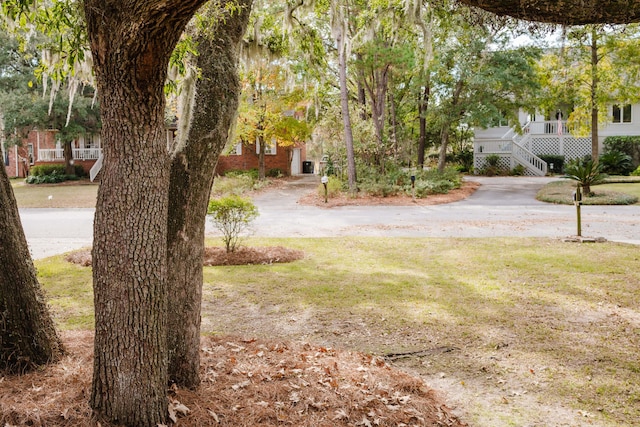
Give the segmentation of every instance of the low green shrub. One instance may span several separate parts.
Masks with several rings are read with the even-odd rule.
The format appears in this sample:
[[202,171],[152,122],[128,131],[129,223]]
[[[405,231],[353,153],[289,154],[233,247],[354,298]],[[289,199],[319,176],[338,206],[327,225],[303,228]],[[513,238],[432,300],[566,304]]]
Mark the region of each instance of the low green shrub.
[[514,176],[522,176],[525,174],[526,170],[526,169],[523,165],[519,164],[518,163],[511,171],[511,175]]
[[616,150],[611,150],[600,156],[599,161],[603,173],[614,175],[629,175],[634,169],[631,156],[620,151]]
[[55,165],[42,165],[34,166],[29,170],[30,176],[36,177],[48,175],[64,175],[65,171],[65,165],[53,164]]
[[500,161],[501,157],[496,154],[491,154],[487,156],[486,155],[484,165],[479,171],[479,175],[492,176],[500,176],[507,175],[511,172],[506,168],[500,166]]
[[474,155],[473,150],[465,150],[459,152],[455,154],[454,158],[458,165],[458,170],[462,172],[469,172],[473,169]]
[[[456,187],[454,183],[448,180],[444,179],[437,179],[433,180],[417,180],[415,186],[415,198],[423,198],[429,195],[438,194],[446,194],[450,191]],[[408,193],[411,194],[412,189],[409,189]]]
[[[25,182],[28,184],[51,184],[58,183],[71,180],[78,180],[80,176],[76,175],[66,175],[64,172],[64,167],[59,168],[52,168],[45,170],[49,173],[45,174],[42,174],[42,171],[36,171],[40,174],[36,175],[30,175],[26,178]],[[32,170],[36,168],[35,166]]]
[[639,167],[635,169],[630,175],[635,176],[640,176],[640,166],[637,166]]
[[602,173],[601,163],[595,163],[589,158],[577,158],[567,163],[565,169],[566,175],[562,178],[567,178],[578,182],[583,188],[585,197],[591,196],[591,186],[592,186],[602,183],[607,178],[606,174]]
[[219,199],[211,200],[208,206],[208,211],[214,224],[223,234],[222,238],[227,252],[234,252],[237,246],[240,234],[248,228],[253,220],[259,215],[257,208],[250,200],[236,195],[230,195]]
[[610,136],[605,138],[604,143],[603,142],[605,152],[614,151],[619,151],[628,155],[632,158],[633,166],[634,168],[640,166],[640,136]]
[[[327,194],[329,198],[337,196],[341,194],[344,188],[344,183],[340,179],[335,176],[329,176],[327,186]],[[318,195],[323,198],[325,194],[325,189],[323,184],[318,184]]]
[[396,195],[402,192],[402,187],[395,184],[391,182],[383,181],[371,181],[367,182],[364,182],[359,185],[359,189],[363,192],[372,196],[377,197],[387,197]]
[[[45,165],[39,165],[31,167],[29,172],[30,176],[40,177],[49,175],[68,176],[72,175],[66,175],[66,169],[64,165],[58,164]],[[75,176],[80,177],[85,176],[84,168],[80,165],[74,165],[74,170]]]
[[232,178],[240,176],[247,176],[254,180],[260,179],[259,178],[259,172],[257,168],[252,168],[254,169],[246,170],[231,170],[227,171],[224,175],[226,177]]
[[211,193],[212,197],[220,197],[233,194],[240,195],[250,191],[259,189],[269,185],[272,181],[267,179],[259,181],[257,169],[252,169],[247,171],[241,170],[228,171],[224,176],[217,176],[215,177]]
[[266,172],[266,176],[269,177],[276,178],[280,178],[284,176],[284,172],[279,168],[271,168]]
[[[415,172],[416,179],[415,186],[415,197],[422,198],[435,194],[446,194],[450,191],[461,186],[462,182],[462,176],[455,167],[447,167],[443,172],[439,172],[437,168]],[[410,181],[404,188],[407,194],[413,194],[414,192],[411,187]]]
[[539,158],[547,163],[548,167],[548,172],[555,174],[560,174],[564,172],[565,156],[563,155],[538,155]]

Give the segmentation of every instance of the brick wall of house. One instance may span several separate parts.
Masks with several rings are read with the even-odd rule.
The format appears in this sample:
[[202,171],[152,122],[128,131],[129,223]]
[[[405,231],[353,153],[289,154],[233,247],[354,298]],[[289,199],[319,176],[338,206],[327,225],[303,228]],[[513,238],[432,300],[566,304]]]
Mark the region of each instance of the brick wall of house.
[[[258,168],[258,156],[255,145],[242,146],[242,155],[232,155],[220,156],[216,168],[216,175],[224,175],[227,171],[234,170],[249,170]],[[283,174],[287,176],[291,174],[291,157],[293,148],[301,148],[301,161],[306,158],[306,148],[305,144],[301,144],[294,147],[277,147],[275,155],[265,154],[265,168],[267,172],[271,169],[277,168],[281,170]]]
[[9,160],[9,164],[6,167],[7,173],[10,178],[21,177],[26,177],[28,173],[28,166],[24,160],[27,158],[27,151],[26,147],[11,146],[7,148],[7,152]]
[[[9,165],[6,165],[8,177],[26,177],[31,167],[38,165],[64,165],[64,162],[39,161],[38,154],[38,149],[56,149],[56,144],[55,135],[57,131],[51,130],[41,131],[31,130],[20,146],[12,146],[7,148],[9,160]],[[88,160],[84,161],[78,160],[74,160],[74,164],[78,164],[82,166],[84,171],[88,175],[91,168],[94,164],[96,160]],[[28,158],[28,146],[33,145],[33,165],[29,164],[23,160]],[[16,163],[17,165],[17,174],[16,171]]]

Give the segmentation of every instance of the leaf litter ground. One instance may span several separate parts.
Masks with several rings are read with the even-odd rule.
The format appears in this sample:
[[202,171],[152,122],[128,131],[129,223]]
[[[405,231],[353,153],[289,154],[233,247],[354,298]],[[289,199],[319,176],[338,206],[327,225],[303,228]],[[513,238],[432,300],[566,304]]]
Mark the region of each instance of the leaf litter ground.
[[[389,367],[382,358],[360,353],[343,351],[300,342],[246,339],[230,336],[208,337],[201,339],[201,385],[195,392],[171,386],[169,393],[169,415],[178,426],[465,426],[420,379]],[[92,332],[63,332],[67,353],[62,361],[46,368],[18,376],[9,376],[0,378],[0,424],[4,426],[24,425],[37,426],[106,426],[93,419],[88,404],[92,372]]]
[[[421,379],[390,367],[382,358],[361,353],[344,351],[301,342],[247,339],[229,336],[202,338],[201,353],[201,386],[195,391],[185,390],[174,386],[170,388],[169,412],[172,422],[178,426],[427,426],[466,426]],[[16,425],[47,426],[98,426],[88,405],[92,372],[92,332],[63,332],[67,353],[62,361],[49,367],[19,376],[0,377],[0,425],[8,427]],[[275,246],[259,248],[241,247],[229,254],[222,247],[209,247],[205,249],[204,265],[266,264],[295,261],[304,257],[304,251]],[[65,260],[84,266],[91,266],[91,250],[80,250],[69,254]]]

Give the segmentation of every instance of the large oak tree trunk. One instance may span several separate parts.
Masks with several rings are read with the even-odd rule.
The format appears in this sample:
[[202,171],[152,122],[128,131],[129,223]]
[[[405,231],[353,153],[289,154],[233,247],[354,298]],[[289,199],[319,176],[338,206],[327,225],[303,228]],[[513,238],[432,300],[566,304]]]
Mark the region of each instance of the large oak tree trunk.
[[[197,33],[193,40],[198,44],[199,55],[197,65],[200,70],[192,121],[186,147],[172,158],[172,162],[169,200],[168,249],[169,314],[168,323],[169,372],[170,380],[180,385],[191,388],[197,387],[200,381],[199,373],[200,323],[203,274],[204,237],[205,221],[216,162],[227,141],[229,129],[237,111],[240,85],[236,68],[238,61],[238,46],[247,26],[252,0],[239,0],[240,9],[231,15],[227,13],[217,18],[216,26]],[[221,8],[219,4],[211,3],[206,14],[209,19]]]
[[593,23],[623,23],[640,22],[640,2],[625,0],[458,0],[463,3],[481,8],[499,15],[506,15],[526,20],[573,25],[579,25]]
[[19,372],[57,360],[62,352],[62,346],[57,334],[38,280],[21,223],[15,198],[3,162],[0,166],[0,371]]
[[104,164],[94,223],[93,268],[95,319],[94,373],[90,403],[97,415],[111,422],[131,426],[154,426],[164,423],[167,417],[167,296],[166,279],[168,190],[170,165],[164,127],[164,87],[169,57],[187,23],[204,0],[84,0],[84,6],[101,109]]

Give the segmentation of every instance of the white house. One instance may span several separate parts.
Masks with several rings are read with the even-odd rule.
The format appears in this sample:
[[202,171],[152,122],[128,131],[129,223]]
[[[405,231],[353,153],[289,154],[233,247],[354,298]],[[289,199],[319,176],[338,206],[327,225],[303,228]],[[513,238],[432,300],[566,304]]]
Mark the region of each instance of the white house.
[[[496,155],[500,157],[499,165],[505,168],[512,169],[520,164],[525,167],[525,174],[533,176],[545,176],[549,166],[537,156],[544,155],[564,155],[566,161],[591,154],[591,137],[574,137],[568,128],[566,121],[561,119],[551,120],[545,120],[543,115],[529,115],[520,111],[519,118],[523,131],[520,135],[514,128],[507,125],[475,130],[474,145],[474,170],[481,170],[485,165],[486,157],[490,155]],[[598,133],[600,152],[602,152],[603,140],[609,136],[640,136],[640,104],[627,105],[621,106],[611,105],[606,113],[609,118],[607,125],[600,125]]]

